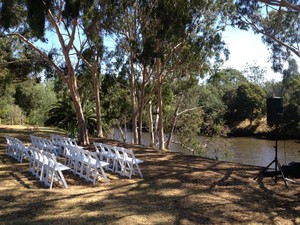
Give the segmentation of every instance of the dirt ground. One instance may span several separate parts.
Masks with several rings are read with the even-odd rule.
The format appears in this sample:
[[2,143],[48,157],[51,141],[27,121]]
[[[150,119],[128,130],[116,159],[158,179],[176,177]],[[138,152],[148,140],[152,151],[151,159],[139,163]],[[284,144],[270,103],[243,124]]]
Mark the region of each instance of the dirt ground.
[[[268,177],[261,177],[257,180],[253,179],[258,173],[261,168],[239,164],[207,159],[137,146],[124,145],[129,149],[133,149],[137,157],[145,161],[141,166],[144,178],[136,176],[130,179],[107,172],[109,182],[100,181],[94,185],[85,181],[69,172],[64,172],[69,188],[65,189],[56,184],[52,190],[47,189],[28,172],[28,162],[20,163],[5,154],[6,143],[3,135],[16,137],[29,144],[29,134],[48,137],[50,133],[58,133],[50,129],[11,126],[9,127],[0,126],[0,224],[152,224],[300,224],[300,184],[288,182],[288,189],[280,178],[276,184],[273,179]],[[123,144],[110,141],[110,144],[122,145]],[[96,141],[109,142],[106,140],[96,139]]]

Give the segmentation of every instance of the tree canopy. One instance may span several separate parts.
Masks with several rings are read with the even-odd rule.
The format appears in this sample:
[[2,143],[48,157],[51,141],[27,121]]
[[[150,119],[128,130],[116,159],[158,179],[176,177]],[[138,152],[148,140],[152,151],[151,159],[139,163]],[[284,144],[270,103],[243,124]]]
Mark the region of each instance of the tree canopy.
[[[227,0],[219,1],[148,0],[128,1],[94,1],[64,0],[60,1],[0,0],[0,28],[1,32],[0,53],[0,76],[1,94],[0,102],[8,107],[0,111],[0,118],[8,122],[10,118],[24,117],[30,123],[43,123],[64,128],[84,144],[89,144],[88,133],[101,137],[107,134],[111,127],[116,127],[121,131],[129,129],[133,132],[133,143],[141,144],[142,131],[149,131],[149,142],[151,146],[158,145],[160,149],[167,147],[174,141],[190,149],[197,149],[201,153],[203,146],[199,145],[199,135],[209,135],[222,136],[232,127],[242,120],[259,120],[265,115],[265,99],[274,95],[284,96],[287,117],[298,116],[298,87],[299,79],[298,65],[289,55],[298,57],[299,15],[297,9],[298,1],[234,1]],[[269,47],[273,61],[273,69],[281,72],[283,77],[282,81],[265,81],[265,69],[250,64],[242,71],[222,67],[223,62],[230,56],[222,37],[222,32],[230,23],[242,29],[251,29],[263,35],[263,40]],[[297,132],[299,126],[288,124]],[[281,67],[287,60],[289,64],[288,68]],[[46,44],[54,48],[45,49]],[[294,125],[299,122],[292,119]]]

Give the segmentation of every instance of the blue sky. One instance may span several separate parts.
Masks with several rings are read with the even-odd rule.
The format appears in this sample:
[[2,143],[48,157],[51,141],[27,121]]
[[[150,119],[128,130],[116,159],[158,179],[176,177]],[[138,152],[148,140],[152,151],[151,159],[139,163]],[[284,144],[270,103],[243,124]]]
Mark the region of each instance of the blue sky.
[[[223,68],[234,68],[240,71],[244,70],[247,63],[251,65],[255,64],[261,67],[266,69],[266,79],[269,80],[274,79],[280,81],[282,78],[280,73],[274,73],[271,68],[271,64],[269,61],[269,52],[267,46],[263,44],[261,40],[261,36],[255,34],[251,31],[243,31],[236,28],[228,27],[223,34],[223,38],[226,43],[228,48],[230,52],[229,60],[225,62]],[[55,45],[57,45],[56,35],[50,32],[48,35],[49,40],[49,44],[43,44],[39,43],[39,46],[49,49]],[[300,59],[297,57],[294,58],[298,61],[298,65],[300,68]]]
[[[263,44],[261,40],[261,36],[255,34],[251,31],[244,31],[234,28],[228,27],[223,36],[224,39],[231,54],[229,59],[224,65],[225,68],[229,67],[234,68],[238,70],[243,71],[246,65],[246,63],[250,64],[254,64],[254,63],[262,68],[266,68],[267,72],[266,73],[266,79],[269,80],[274,79],[278,81],[282,79],[280,73],[274,73],[271,68],[271,64],[268,59],[269,57],[269,53],[266,45]],[[298,63],[299,68],[300,66],[300,59],[295,57]]]

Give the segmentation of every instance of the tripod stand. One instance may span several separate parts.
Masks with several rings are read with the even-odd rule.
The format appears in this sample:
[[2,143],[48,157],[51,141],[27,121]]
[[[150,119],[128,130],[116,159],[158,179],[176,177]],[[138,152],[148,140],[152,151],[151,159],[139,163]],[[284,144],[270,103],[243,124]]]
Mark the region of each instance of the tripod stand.
[[[286,187],[288,187],[285,178],[284,173],[283,173],[281,165],[278,159],[278,143],[277,134],[276,134],[275,147],[274,145],[275,153],[275,157],[273,161],[258,174],[254,179],[255,181],[259,176],[263,175],[266,170],[269,169],[272,164],[275,164],[274,179],[275,183],[277,183],[278,177],[278,172],[280,172]],[[276,125],[276,132],[278,127]]]

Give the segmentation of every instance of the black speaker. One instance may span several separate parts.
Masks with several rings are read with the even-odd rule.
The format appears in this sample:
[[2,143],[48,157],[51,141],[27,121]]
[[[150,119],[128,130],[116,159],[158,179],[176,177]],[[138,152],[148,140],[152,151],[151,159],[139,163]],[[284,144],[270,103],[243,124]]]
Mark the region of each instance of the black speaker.
[[279,97],[272,97],[267,99],[267,124],[270,125],[275,125],[281,123],[283,118],[283,98]]

